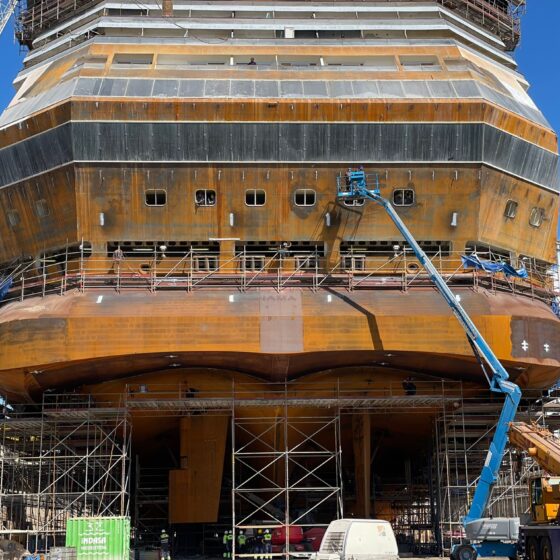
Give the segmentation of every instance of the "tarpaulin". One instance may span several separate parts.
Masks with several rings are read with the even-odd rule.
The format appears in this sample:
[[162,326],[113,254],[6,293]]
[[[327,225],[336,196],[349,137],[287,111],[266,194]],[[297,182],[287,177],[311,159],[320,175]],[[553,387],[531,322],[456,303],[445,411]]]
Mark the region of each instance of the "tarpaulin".
[[462,255],[461,258],[464,269],[471,268],[484,270],[493,273],[501,272],[508,276],[513,276],[521,278],[527,278],[528,274],[525,268],[523,267],[517,270],[509,264],[504,262],[495,262],[481,259],[476,255]]
[[12,285],[13,281],[12,277],[8,277],[8,278],[4,280],[0,280],[0,301],[4,299],[10,289]]

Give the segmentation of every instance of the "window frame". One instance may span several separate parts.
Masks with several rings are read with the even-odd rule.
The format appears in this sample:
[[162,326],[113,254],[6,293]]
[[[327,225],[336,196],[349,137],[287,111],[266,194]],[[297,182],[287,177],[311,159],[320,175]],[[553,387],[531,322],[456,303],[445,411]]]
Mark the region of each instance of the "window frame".
[[[44,197],[40,199],[34,201],[34,211],[36,216],[41,219],[41,218],[45,218],[51,215],[51,211],[47,201]],[[45,211],[46,212],[42,213],[38,210],[42,206]]]
[[[215,189],[207,188],[200,188],[195,190],[194,197],[194,202],[197,207],[212,207],[216,206],[217,202],[217,193]],[[197,202],[197,193],[202,192],[204,193],[204,198],[205,202],[201,203]],[[208,193],[211,192],[214,194],[214,202],[211,204],[208,203]]]
[[[245,205],[249,207],[262,207],[266,205],[266,198],[267,200],[266,190],[258,188],[252,188],[250,189],[246,189],[245,192]],[[261,191],[264,195],[264,201],[261,205],[256,203],[257,197],[257,193]],[[254,196],[255,204],[249,204],[247,201],[247,197],[250,192],[252,192]]]
[[[144,202],[145,206],[150,207],[163,207],[167,205],[167,189],[146,189],[144,192]],[[155,204],[149,204],[147,200],[148,193],[154,193],[155,198],[156,202]],[[157,193],[164,193],[164,201],[162,204],[158,204],[157,201],[158,196]]]
[[[545,219],[545,209],[541,207],[533,207],[531,210],[529,217],[529,225],[532,227],[536,228],[540,228],[542,225]],[[539,212],[538,213],[539,218],[538,223],[533,223],[533,216],[535,212]]]
[[[504,209],[504,217],[507,219],[515,219],[518,210],[519,204],[518,202],[512,199],[508,199],[506,202],[506,205]],[[511,216],[511,212],[507,212],[510,207],[510,203],[513,207],[513,213]]]
[[11,229],[16,229],[21,223],[21,216],[19,212],[16,208],[7,208],[6,211],[6,221],[8,225]]
[[[416,199],[415,190],[411,188],[397,188],[393,189],[392,198],[392,202],[393,206],[400,208],[405,207],[410,207],[416,205]],[[406,190],[412,192],[412,201],[409,205],[404,203],[405,199],[405,194]],[[402,196],[403,202],[402,204],[397,204],[395,201],[395,195],[399,192],[403,192]]]
[[[300,207],[314,207],[317,203],[317,193],[314,189],[305,187],[306,188],[299,188],[294,191],[293,200],[295,206]],[[297,204],[297,196],[302,193],[304,198],[305,204]],[[313,199],[313,204],[307,204],[308,193],[312,193]]]

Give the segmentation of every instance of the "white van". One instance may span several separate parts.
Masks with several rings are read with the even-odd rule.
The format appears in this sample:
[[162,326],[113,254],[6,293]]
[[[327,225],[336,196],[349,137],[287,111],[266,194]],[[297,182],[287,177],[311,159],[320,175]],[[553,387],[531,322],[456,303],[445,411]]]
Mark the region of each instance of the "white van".
[[331,522],[323,538],[320,549],[317,555],[317,560],[398,560],[398,549],[395,537],[390,523],[382,520],[360,519],[342,519]]

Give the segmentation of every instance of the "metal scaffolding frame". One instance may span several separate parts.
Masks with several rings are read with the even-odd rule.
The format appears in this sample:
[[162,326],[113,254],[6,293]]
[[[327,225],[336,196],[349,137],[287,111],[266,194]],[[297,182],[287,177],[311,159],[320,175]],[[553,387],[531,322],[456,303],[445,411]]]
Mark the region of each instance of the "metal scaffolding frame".
[[[61,544],[67,519],[72,516],[129,515],[130,416],[153,418],[204,414],[231,416],[231,486],[224,487],[232,502],[224,501],[223,522],[231,511],[231,526],[234,532],[245,530],[250,534],[257,528],[279,529],[286,542],[276,548],[275,556],[289,555],[289,526],[321,526],[343,515],[343,484],[341,425],[352,413],[387,414],[428,414],[434,418],[433,452],[427,454],[425,464],[413,464],[410,458],[395,479],[372,480],[371,500],[390,504],[396,533],[401,543],[410,545],[412,553],[440,553],[463,537],[460,522],[474,490],[501,403],[491,397],[464,395],[462,382],[418,381],[415,394],[404,394],[400,384],[377,387],[339,382],[312,387],[294,382],[262,384],[233,384],[230,390],[192,393],[187,386],[129,385],[123,395],[105,395],[46,394],[41,405],[4,406],[4,417],[0,419],[0,535],[25,541],[28,548],[42,550]],[[526,512],[529,502],[527,479],[540,474],[531,458],[509,449],[488,511],[495,516],[517,516]],[[528,393],[517,418],[522,421],[536,421],[554,430],[560,428],[560,400]],[[136,486],[141,499],[135,504],[135,526],[147,529],[151,519],[141,519],[140,504],[153,502],[156,493],[165,509],[165,479],[156,485],[137,468]],[[153,527],[160,527],[165,517],[157,513]],[[344,498],[353,501],[351,485]],[[259,556],[255,554],[238,554],[234,549],[233,556]]]
[[[235,549],[236,535],[240,530],[253,531],[258,528],[266,529],[287,528],[294,524],[303,527],[327,526],[330,519],[337,519],[343,516],[341,463],[342,455],[340,432],[340,410],[336,407],[331,415],[314,417],[291,415],[286,400],[282,409],[271,409],[272,415],[255,417],[240,417],[236,412],[235,400],[233,400],[231,426],[232,450],[232,522],[234,539],[233,556],[257,557],[260,553],[238,554]],[[290,548],[290,529],[284,529],[284,553],[288,555]],[[318,508],[327,513],[328,519],[312,523]]]
[[122,407],[108,408],[97,408],[91,395],[56,395],[46,394],[40,406],[25,406],[5,407],[5,415],[0,421],[0,534],[6,538],[18,535],[21,541],[25,538],[28,550],[45,550],[52,546],[63,545],[67,518],[79,516],[127,516],[129,512],[129,496],[128,491],[131,433],[128,414]]
[[[435,423],[434,434],[434,445],[433,476],[438,488],[438,513],[440,538],[443,551],[449,551],[452,545],[462,543],[465,537],[461,521],[466,514],[487,454],[489,441],[494,429],[502,405],[500,401],[479,398],[461,400],[460,406],[444,409]],[[513,448],[509,448],[506,453],[488,507],[488,515],[496,517],[518,517],[529,512],[530,502],[528,483],[531,478],[541,476],[542,471],[531,457]],[[529,392],[524,395],[526,403],[518,410],[516,421],[535,422],[554,430],[560,427],[560,406],[554,398]]]

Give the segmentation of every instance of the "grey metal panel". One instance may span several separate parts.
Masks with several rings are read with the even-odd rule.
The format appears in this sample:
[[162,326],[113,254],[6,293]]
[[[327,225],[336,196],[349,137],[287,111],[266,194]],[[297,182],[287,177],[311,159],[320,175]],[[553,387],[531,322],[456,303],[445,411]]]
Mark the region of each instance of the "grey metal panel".
[[230,80],[206,80],[205,82],[204,97],[229,97],[230,93]]
[[12,183],[73,161],[160,161],[174,163],[185,161],[257,162],[262,161],[305,161],[369,162],[373,161],[434,162],[485,162],[534,182],[557,188],[557,159],[556,155],[492,127],[476,123],[450,124],[434,123],[158,123],[134,122],[78,122],[61,126],[0,150],[0,185]]
[[347,81],[332,81],[328,83],[328,88],[330,93],[330,97],[335,98],[350,98],[354,96],[352,85],[352,83]]
[[406,97],[411,98],[430,98],[430,93],[427,86],[426,81],[403,81],[402,84],[404,91]]
[[427,82],[428,88],[431,94],[431,98],[453,98],[457,96],[450,82],[446,81],[439,81],[433,80]]
[[300,81],[292,81],[289,80],[280,82],[281,94],[282,97],[300,97],[304,95],[303,88],[303,83]]
[[520,138],[509,135],[491,127],[485,127],[484,134],[483,157],[486,162],[526,178],[531,181],[535,181],[552,187],[557,188],[558,157],[552,153],[528,144]]
[[102,82],[102,79],[96,78],[80,78],[76,87],[74,91],[74,95],[79,96],[91,96],[98,95],[99,93]]
[[251,98],[255,96],[255,82],[251,80],[231,80],[231,96],[234,97]]
[[378,84],[380,94],[379,92],[380,97],[385,98],[404,98],[405,96],[403,87],[401,81],[381,80],[376,83]]
[[378,85],[376,81],[353,81],[352,84],[353,92],[354,92],[352,97],[375,98],[380,97]]
[[[301,126],[304,134],[303,143],[303,157],[309,161],[319,161],[327,159],[331,159],[330,144],[330,136],[336,133],[331,126],[322,126],[316,123],[308,123]],[[292,135],[294,134],[293,124],[284,125],[287,134]],[[294,153],[297,153],[297,146],[294,146]],[[282,159],[285,157],[281,155]]]
[[126,91],[126,96],[133,97],[151,97],[152,93],[153,86],[154,80],[136,79],[129,79]]
[[73,157],[71,142],[70,124],[52,129],[47,133],[37,135],[27,140],[0,150],[0,185],[12,183],[43,172],[48,169],[59,166],[72,161]]
[[179,80],[155,80],[153,90],[153,96],[158,97],[177,97],[179,90]]
[[99,95],[102,96],[124,96],[126,91],[127,83],[127,79],[120,79],[104,78],[100,88]]
[[481,94],[477,86],[476,82],[469,80],[456,80],[451,82],[459,98],[474,98],[481,97]]
[[279,126],[279,142],[278,147],[279,153],[283,154],[287,161],[292,160],[296,161],[300,159],[309,157],[307,153],[302,153],[302,146],[305,150],[305,145],[310,133],[306,125],[294,127],[286,123],[284,123]]
[[303,91],[306,96],[311,97],[328,97],[327,87],[325,82],[319,81],[303,81]]
[[279,97],[279,83],[276,81],[257,81],[255,85],[255,97],[274,98]]
[[179,96],[185,98],[203,97],[204,91],[204,80],[181,80],[179,88]]

